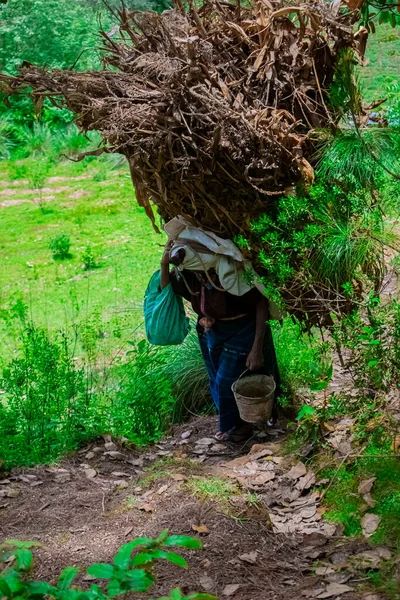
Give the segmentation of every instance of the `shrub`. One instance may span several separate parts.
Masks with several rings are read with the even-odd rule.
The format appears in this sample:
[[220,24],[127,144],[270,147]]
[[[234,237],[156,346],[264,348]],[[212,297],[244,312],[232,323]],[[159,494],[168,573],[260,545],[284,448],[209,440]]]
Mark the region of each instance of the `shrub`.
[[82,255],[82,268],[85,270],[92,270],[98,268],[100,266],[97,261],[93,252],[92,248],[88,245]]
[[323,342],[318,334],[305,334],[302,330],[300,324],[290,318],[286,318],[280,324],[276,321],[272,322],[272,328],[278,363],[281,379],[281,384],[284,403],[293,401],[295,394],[303,388],[307,388],[313,381],[313,376],[310,370],[310,364],[315,363],[319,363],[320,357],[324,355],[328,350],[329,345]]
[[[36,581],[28,578],[28,574],[33,566],[33,557],[29,548],[41,545],[36,542],[22,542],[18,540],[9,540],[0,545],[0,587],[1,595],[9,600],[25,598],[27,600],[40,600],[50,598],[56,600],[106,600],[126,594],[147,592],[156,581],[154,569],[158,560],[165,560],[180,567],[187,568],[188,564],[182,556],[169,550],[178,547],[197,549],[203,547],[198,540],[182,535],[168,536],[168,530],[164,530],[157,539],[145,538],[138,538],[120,547],[113,560],[113,564],[102,563],[91,565],[87,570],[88,576],[107,582],[102,585],[92,584],[89,589],[80,589],[73,583],[80,569],[76,567],[65,567],[54,585],[44,581]],[[174,589],[168,598],[159,598],[159,600],[218,600],[213,596],[206,594],[194,594],[184,597],[179,589]]]
[[54,259],[64,260],[71,257],[70,250],[71,242],[70,244],[70,239],[68,235],[64,233],[56,237],[52,238],[49,245],[49,249],[52,251],[52,255]]
[[84,369],[76,367],[66,334],[60,334],[54,340],[50,340],[47,332],[31,323],[27,323],[23,330],[21,356],[12,360],[4,369],[0,381],[0,386],[4,391],[3,402],[0,406],[0,454],[8,466],[38,463],[55,459],[66,451],[76,448],[81,441],[97,434],[101,428],[93,412],[95,399],[88,389]]
[[10,119],[6,116],[0,114],[0,159],[9,159],[13,148],[15,144],[12,135],[14,127]]

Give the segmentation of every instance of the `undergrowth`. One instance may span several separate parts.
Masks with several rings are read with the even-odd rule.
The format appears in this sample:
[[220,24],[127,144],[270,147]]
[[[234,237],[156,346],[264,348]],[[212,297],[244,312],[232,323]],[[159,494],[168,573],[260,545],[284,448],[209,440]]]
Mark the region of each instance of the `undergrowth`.
[[[173,349],[150,346],[145,340],[132,341],[127,349],[124,344],[120,351],[105,364],[98,353],[98,341],[104,334],[104,325],[98,312],[68,331],[52,334],[28,319],[28,307],[21,304],[14,314],[7,313],[9,326],[20,336],[20,345],[15,357],[4,363],[0,376],[0,457],[8,467],[41,463],[53,461],[66,452],[74,450],[89,439],[105,433],[126,437],[130,442],[141,445],[156,441],[166,432],[171,423],[180,421],[191,414],[200,414],[210,409],[206,372],[197,342],[192,333],[182,345]],[[79,344],[83,349],[83,357],[77,361],[76,352]]]

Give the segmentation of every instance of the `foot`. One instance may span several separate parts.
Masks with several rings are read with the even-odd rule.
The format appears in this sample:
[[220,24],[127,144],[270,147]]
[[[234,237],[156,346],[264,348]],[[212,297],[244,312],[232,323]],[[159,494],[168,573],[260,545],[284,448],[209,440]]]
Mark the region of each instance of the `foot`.
[[222,432],[220,431],[215,434],[215,439],[220,442],[226,442],[239,443],[244,442],[251,438],[253,434],[253,427],[251,424],[247,424],[232,428],[229,432]]

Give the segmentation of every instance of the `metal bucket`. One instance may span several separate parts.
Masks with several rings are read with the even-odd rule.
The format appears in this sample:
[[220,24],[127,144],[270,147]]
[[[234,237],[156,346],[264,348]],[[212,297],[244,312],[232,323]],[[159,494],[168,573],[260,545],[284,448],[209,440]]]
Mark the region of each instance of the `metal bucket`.
[[247,372],[246,370],[232,386],[232,389],[239,411],[242,420],[249,423],[256,423],[260,421],[270,419],[272,414],[276,384],[274,378],[270,376],[253,374],[243,377]]

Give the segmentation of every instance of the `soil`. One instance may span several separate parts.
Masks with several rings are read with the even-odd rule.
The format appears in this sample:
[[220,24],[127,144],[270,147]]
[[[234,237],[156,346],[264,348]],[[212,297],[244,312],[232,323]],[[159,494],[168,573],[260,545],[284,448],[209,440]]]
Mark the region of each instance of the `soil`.
[[[167,594],[175,587],[180,587],[184,593],[199,591],[212,593],[221,598],[229,596],[236,600],[291,600],[303,597],[329,597],[350,600],[357,598],[376,600],[380,597],[359,588],[364,579],[357,570],[347,569],[351,556],[369,548],[365,540],[349,543],[335,532],[330,536],[314,533],[307,535],[300,532],[280,534],[272,527],[268,509],[263,502],[249,503],[246,498],[250,488],[244,489],[243,476],[236,479],[237,491],[232,497],[208,499],[192,489],[188,482],[219,477],[231,484],[235,477],[234,467],[250,461],[252,466],[260,456],[280,454],[283,431],[276,428],[260,434],[242,448],[209,442],[216,428],[215,418],[199,418],[177,429],[161,443],[141,452],[107,436],[63,460],[59,465],[25,469],[15,469],[0,480],[0,534],[3,539],[12,538],[39,541],[43,545],[36,553],[35,576],[53,581],[67,564],[84,567],[80,577],[83,587],[91,584],[83,570],[93,562],[110,562],[120,545],[138,536],[156,536],[166,527],[174,534],[198,535],[203,543],[202,551],[184,551],[190,566],[188,572],[171,565],[159,565],[159,579],[151,597]],[[289,457],[276,458],[280,471],[296,480],[302,473]],[[316,562],[333,565],[334,555],[344,556],[344,565],[330,569],[330,579],[314,574]],[[336,581],[340,587],[330,596],[326,587]],[[199,534],[193,530],[201,526],[205,533]],[[307,500],[308,490],[301,495]],[[136,596],[144,600],[147,596]]]

